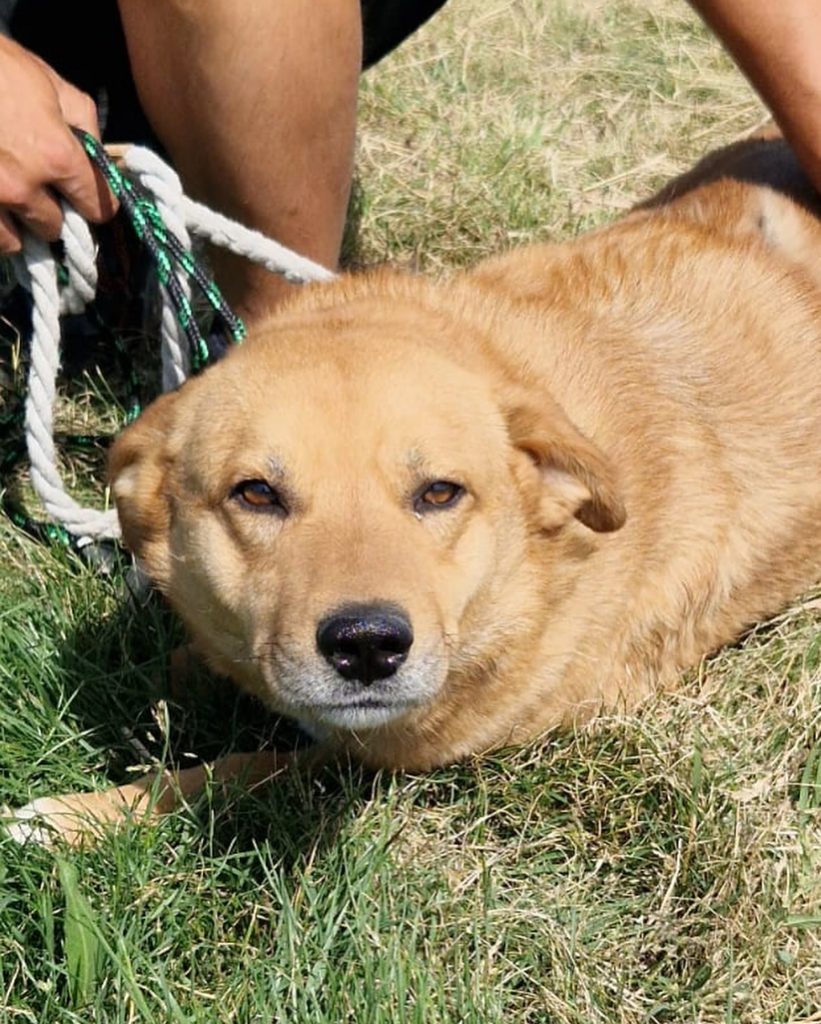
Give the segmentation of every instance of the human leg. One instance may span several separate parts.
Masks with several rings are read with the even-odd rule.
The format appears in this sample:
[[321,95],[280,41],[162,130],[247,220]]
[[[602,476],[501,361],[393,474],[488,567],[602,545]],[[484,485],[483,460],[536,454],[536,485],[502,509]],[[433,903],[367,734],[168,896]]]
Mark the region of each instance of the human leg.
[[[361,21],[359,0],[284,0],[249,0],[241,5],[224,0],[118,0],[132,69],[143,111],[176,166],[189,193],[330,268],[337,266],[352,173],[357,88],[361,64]],[[222,251],[214,254],[215,274],[229,302],[251,320],[279,301],[290,287],[278,277]]]

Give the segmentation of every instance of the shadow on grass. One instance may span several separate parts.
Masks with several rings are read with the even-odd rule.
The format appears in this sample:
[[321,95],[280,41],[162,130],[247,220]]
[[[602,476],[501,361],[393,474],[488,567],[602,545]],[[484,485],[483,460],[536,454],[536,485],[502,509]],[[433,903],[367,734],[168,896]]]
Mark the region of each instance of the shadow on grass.
[[[282,719],[190,657],[181,681],[172,668],[172,653],[186,642],[183,627],[159,595],[153,593],[140,602],[123,596],[113,613],[102,619],[86,619],[62,641],[56,679],[62,692],[56,695],[57,701],[70,701],[73,718],[95,748],[106,750],[106,773],[113,786],[129,781],[156,766],[187,768],[232,753],[271,749],[287,751],[306,748],[312,741],[292,722]],[[173,814],[200,830],[209,854],[218,855],[230,849],[245,849],[262,840],[274,845],[271,852],[277,860],[292,861],[307,849],[316,849],[318,836],[330,840],[373,785],[371,776],[359,768],[334,765],[320,770],[287,772],[269,784],[248,791],[240,780],[213,788]]]
[[[130,599],[90,601],[78,615],[74,580],[67,578],[42,595],[56,610],[42,609],[42,622],[31,627],[33,642],[52,649],[54,635],[60,635],[58,662],[37,680],[48,714],[70,705],[69,732],[76,723],[78,744],[105,751],[105,773],[114,786],[158,765],[184,768],[231,753],[269,748],[292,749],[307,742],[296,727],[271,715],[259,704],[200,667],[184,687],[173,687],[169,669],[171,652],[186,641],[181,627],[159,597],[153,595],[139,607]],[[143,258],[128,238],[120,238],[122,225],[117,221],[100,229],[103,255],[100,292],[91,313],[65,321],[60,392],[73,413],[80,409],[78,430],[87,443],[77,452],[61,438],[58,447],[65,458],[73,492],[81,499],[99,493],[99,481],[105,477],[105,442],[95,436],[98,428],[106,439],[124,411],[159,392],[157,343],[144,333]],[[254,841],[268,830],[268,811],[289,824],[284,835],[279,824],[275,830],[289,851],[312,843],[314,809],[324,822],[343,808],[367,782],[355,771],[329,771],[316,776],[317,802],[306,798],[305,785],[287,777],[244,798],[235,786],[208,794],[183,813],[198,814],[213,843],[218,834],[223,845]],[[3,299],[0,335],[0,491],[15,522],[33,537],[46,536],[28,482],[22,410],[29,351],[24,339],[30,317],[30,301],[18,287]],[[344,263],[355,266],[364,192],[356,185],[348,217]],[[57,609],[71,605],[74,628],[67,632]],[[36,776],[51,757],[46,750],[27,773]],[[63,748],[58,775],[72,776]],[[70,565],[48,565],[45,572],[74,573]],[[26,583],[25,605],[37,605],[38,597]],[[49,787],[31,786],[31,796],[48,795]],[[21,638],[15,653],[24,658],[27,639]],[[17,786],[3,798],[17,803]],[[101,606],[116,607],[104,615]],[[50,723],[40,723],[44,736]]]

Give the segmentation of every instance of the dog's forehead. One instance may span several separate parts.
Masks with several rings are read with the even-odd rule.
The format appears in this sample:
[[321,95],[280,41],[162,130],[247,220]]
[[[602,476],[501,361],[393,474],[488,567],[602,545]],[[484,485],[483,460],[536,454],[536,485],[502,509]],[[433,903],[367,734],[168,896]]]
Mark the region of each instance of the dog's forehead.
[[268,414],[296,419],[322,412],[322,421],[353,420],[386,412],[394,418],[441,415],[445,419],[466,415],[494,400],[491,375],[463,359],[455,359],[446,345],[438,347],[423,325],[386,322],[341,323],[330,317],[320,329],[280,330],[256,339],[232,353],[211,377],[205,401],[218,407],[230,406],[236,418],[256,418]]
[[190,418],[194,439],[200,435],[203,421],[219,424],[218,438],[209,432],[209,451],[233,462],[239,452],[278,455],[285,461],[319,466],[340,459],[385,457],[408,466],[504,441],[504,420],[488,376],[456,361],[430,344],[416,342],[411,327],[386,333],[372,324],[356,329],[346,328],[329,337],[283,332],[254,341],[234,353],[210,373]]

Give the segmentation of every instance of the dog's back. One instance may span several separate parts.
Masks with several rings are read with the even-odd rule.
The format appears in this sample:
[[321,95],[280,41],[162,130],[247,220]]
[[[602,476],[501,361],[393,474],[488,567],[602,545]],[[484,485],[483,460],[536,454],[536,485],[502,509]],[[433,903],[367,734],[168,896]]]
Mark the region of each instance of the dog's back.
[[[821,579],[821,256],[821,236],[814,197],[802,180],[790,152],[780,139],[755,140],[716,155],[621,222],[569,244],[536,247],[488,261],[475,270],[472,280],[492,293],[506,296],[542,325],[543,346],[531,346],[532,372],[546,381],[575,424],[615,462],[628,519],[620,533],[603,541],[595,574],[585,576],[562,614],[570,634],[547,632],[548,648],[573,650],[565,678],[570,712],[576,714],[576,697],[588,690],[593,705],[598,697],[591,675],[607,679],[599,694],[607,701],[630,700],[656,683],[672,682],[682,670]],[[575,323],[571,338],[550,328],[555,317]],[[508,345],[519,348],[522,338],[510,337]]]

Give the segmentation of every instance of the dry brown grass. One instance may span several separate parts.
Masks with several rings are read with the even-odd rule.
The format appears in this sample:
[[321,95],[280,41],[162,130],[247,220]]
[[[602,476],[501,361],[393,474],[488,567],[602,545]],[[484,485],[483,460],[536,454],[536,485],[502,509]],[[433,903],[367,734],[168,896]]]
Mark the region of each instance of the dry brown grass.
[[362,94],[359,173],[362,182],[361,257],[367,261],[396,258],[439,269],[468,262],[503,247],[538,238],[567,237],[623,211],[710,148],[748,131],[765,118],[764,108],[707,31],[683,3],[661,0],[646,3],[594,0],[567,2],[452,0],[419,36],[366,76]]

